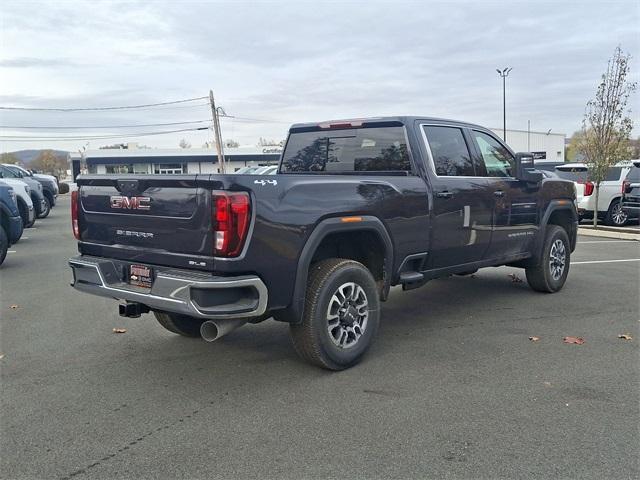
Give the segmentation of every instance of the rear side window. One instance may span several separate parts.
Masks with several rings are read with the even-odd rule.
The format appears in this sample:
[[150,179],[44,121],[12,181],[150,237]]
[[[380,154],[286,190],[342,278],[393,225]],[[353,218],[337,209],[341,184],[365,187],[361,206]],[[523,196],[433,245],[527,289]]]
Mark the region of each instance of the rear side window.
[[283,156],[280,173],[327,173],[334,174],[356,172],[410,172],[411,168],[406,139],[403,127],[373,127],[369,128],[292,133],[289,137]]
[[584,183],[585,181],[589,181],[588,171],[586,167],[565,167],[561,168],[556,168],[556,172],[561,179],[573,181],[573,182]]
[[611,167],[607,172],[607,174],[605,178],[605,181],[619,181],[621,176],[622,171],[622,167]]
[[627,175],[626,180],[633,183],[637,183],[640,182],[640,167],[633,166],[630,170]]
[[441,176],[474,176],[476,175],[470,153],[462,132],[461,128],[451,127],[431,126],[425,125],[423,127],[427,138],[433,161],[436,175]]

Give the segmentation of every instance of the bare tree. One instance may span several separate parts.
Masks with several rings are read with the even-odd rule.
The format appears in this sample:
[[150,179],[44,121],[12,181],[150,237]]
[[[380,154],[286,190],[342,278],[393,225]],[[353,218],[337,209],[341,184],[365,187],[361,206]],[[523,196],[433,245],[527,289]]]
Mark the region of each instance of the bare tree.
[[68,163],[66,157],[57,155],[53,150],[42,150],[32,162],[31,166],[38,171],[51,174],[58,176],[64,175],[68,167]]
[[582,154],[589,169],[590,180],[595,184],[595,207],[593,225],[597,228],[598,216],[598,205],[600,184],[605,178],[610,167],[628,157],[629,151],[628,147],[629,137],[633,127],[633,123],[627,105],[630,96],[636,88],[636,83],[628,81],[630,70],[630,56],[617,47],[613,55],[608,62],[606,71],[602,76],[594,98],[587,103],[578,147],[578,151]]
[[191,148],[191,143],[190,143],[185,139],[184,138],[180,140],[179,144],[180,148],[185,149]]

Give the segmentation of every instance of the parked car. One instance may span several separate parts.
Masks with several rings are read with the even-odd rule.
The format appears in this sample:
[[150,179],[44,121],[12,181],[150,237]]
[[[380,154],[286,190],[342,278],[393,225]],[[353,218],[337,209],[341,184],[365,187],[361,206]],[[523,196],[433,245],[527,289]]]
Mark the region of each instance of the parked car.
[[[600,185],[598,207],[598,218],[604,220],[605,224],[613,226],[622,226],[627,222],[628,216],[622,209],[620,201],[622,194],[622,183],[631,166],[631,162],[622,162],[610,168],[605,179]],[[595,209],[595,186],[590,177],[588,166],[583,163],[570,163],[555,167],[555,171],[561,178],[573,181],[576,185],[579,219],[592,219]]]
[[9,247],[20,239],[23,231],[22,219],[19,212],[17,204],[17,197],[13,188],[0,180],[0,265],[2,264],[6,256]]
[[290,130],[276,180],[231,174],[165,176],[80,175],[77,180],[79,190],[72,194],[72,224],[80,255],[69,260],[73,275],[72,286],[79,291],[122,300],[120,315],[136,317],[151,310],[160,324],[171,332],[212,341],[242,325],[271,318],[288,323],[295,348],[305,360],[328,369],[340,370],[357,363],[371,344],[380,320],[380,301],[387,300],[391,285],[402,285],[404,290],[416,288],[435,278],[472,272],[483,267],[506,265],[524,268],[529,286],[538,292],[558,292],[566,282],[578,232],[574,183],[558,179],[546,179],[533,168],[533,154],[514,154],[491,130],[472,124],[421,117],[391,117],[293,125]]
[[12,187],[16,196],[17,203],[21,218],[22,218],[24,228],[29,228],[33,226],[36,220],[36,213],[31,195],[31,190],[28,184],[13,175],[7,176],[2,168],[0,168],[0,180]]
[[534,164],[535,169],[541,171],[546,171],[553,172],[555,169],[555,167],[560,166],[565,164],[565,162],[551,161],[547,161],[544,160],[540,161],[535,161]]
[[20,170],[25,177],[29,177],[39,182],[42,186],[43,194],[48,205],[49,209],[54,207],[59,193],[59,188],[57,180],[55,176],[51,175],[40,174],[34,173],[19,166],[15,165],[9,165],[5,164],[5,166],[10,166]]
[[251,173],[251,174],[256,175],[269,175],[276,174],[278,170],[278,165],[274,165],[270,166],[264,166],[259,168]]
[[236,174],[251,174],[260,168],[262,168],[259,166],[245,166],[234,172]]
[[2,171],[5,178],[7,178],[12,175],[14,178],[19,179],[26,183],[30,188],[30,194],[35,210],[37,218],[46,218],[50,211],[49,205],[44,196],[42,184],[28,175],[23,174],[19,168],[13,165],[3,164],[0,167],[0,171]]
[[637,220],[640,218],[640,161],[633,161],[633,166],[629,171],[623,183],[622,190],[622,209],[628,216],[630,218]]

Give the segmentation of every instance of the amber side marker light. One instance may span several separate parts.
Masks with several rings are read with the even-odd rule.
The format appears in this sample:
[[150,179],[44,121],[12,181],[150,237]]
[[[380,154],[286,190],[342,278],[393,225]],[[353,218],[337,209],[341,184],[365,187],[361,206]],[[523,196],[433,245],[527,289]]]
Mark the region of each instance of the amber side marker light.
[[362,217],[359,217],[355,216],[353,217],[341,217],[341,221],[344,223],[362,222]]

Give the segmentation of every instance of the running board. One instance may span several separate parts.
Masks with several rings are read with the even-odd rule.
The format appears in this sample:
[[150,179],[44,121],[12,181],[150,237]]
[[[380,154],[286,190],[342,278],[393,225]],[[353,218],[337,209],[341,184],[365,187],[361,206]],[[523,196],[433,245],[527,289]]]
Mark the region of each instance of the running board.
[[425,278],[423,274],[415,271],[408,271],[400,274],[399,281],[402,285],[403,290],[408,290],[420,287],[424,284]]

